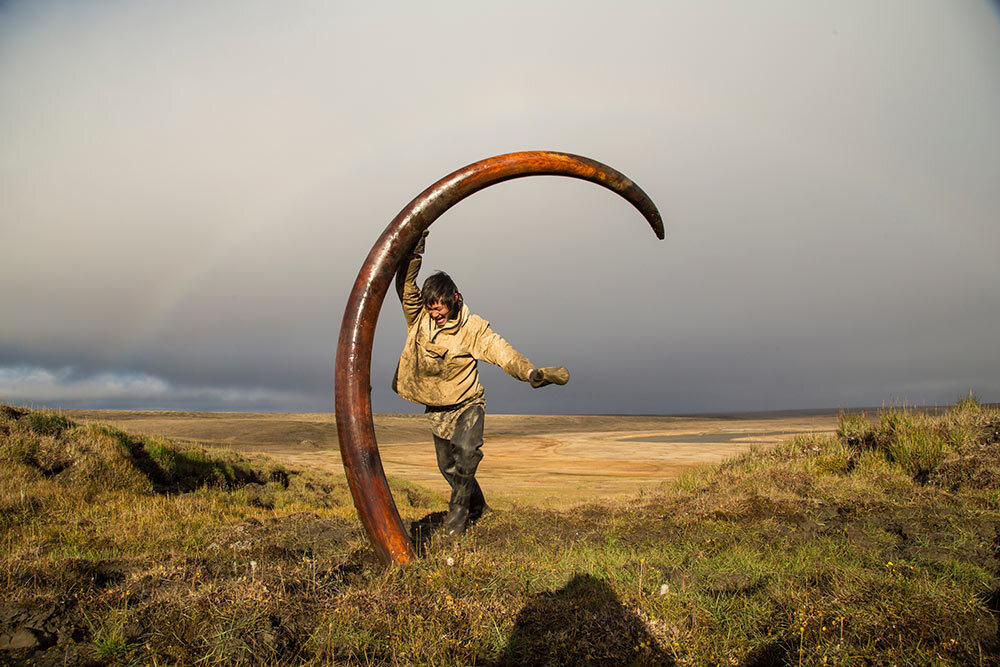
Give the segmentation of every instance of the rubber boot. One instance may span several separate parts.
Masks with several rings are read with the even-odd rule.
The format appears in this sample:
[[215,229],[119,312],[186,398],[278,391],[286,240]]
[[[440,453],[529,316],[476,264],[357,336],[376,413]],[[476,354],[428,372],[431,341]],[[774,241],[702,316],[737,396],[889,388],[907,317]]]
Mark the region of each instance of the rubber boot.
[[473,523],[492,509],[486,502],[480,486],[476,480],[473,480],[473,489],[470,496],[469,511],[469,523]]
[[455,474],[448,515],[445,524],[445,534],[449,536],[457,536],[464,533],[468,524],[470,509],[470,499],[476,483],[473,475],[465,475]]

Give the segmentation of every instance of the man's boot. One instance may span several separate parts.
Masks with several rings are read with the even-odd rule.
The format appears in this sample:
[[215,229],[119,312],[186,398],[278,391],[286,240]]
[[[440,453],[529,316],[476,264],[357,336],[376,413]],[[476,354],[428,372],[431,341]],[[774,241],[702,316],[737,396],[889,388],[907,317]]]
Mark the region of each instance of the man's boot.
[[470,510],[470,499],[476,482],[473,475],[467,475],[455,474],[448,515],[445,524],[445,534],[449,536],[458,536],[465,532],[468,523]]
[[469,523],[474,523],[486,513],[492,509],[486,502],[480,486],[476,480],[473,480],[473,489],[470,496],[469,511]]

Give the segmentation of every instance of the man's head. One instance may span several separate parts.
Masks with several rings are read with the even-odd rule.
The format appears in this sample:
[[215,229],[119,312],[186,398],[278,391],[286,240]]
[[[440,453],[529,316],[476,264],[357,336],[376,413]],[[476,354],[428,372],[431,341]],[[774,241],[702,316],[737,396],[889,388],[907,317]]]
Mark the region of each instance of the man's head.
[[462,297],[451,277],[444,272],[438,271],[426,279],[421,290],[421,294],[425,307],[438,326],[442,326],[447,320],[453,319],[457,316],[462,305]]

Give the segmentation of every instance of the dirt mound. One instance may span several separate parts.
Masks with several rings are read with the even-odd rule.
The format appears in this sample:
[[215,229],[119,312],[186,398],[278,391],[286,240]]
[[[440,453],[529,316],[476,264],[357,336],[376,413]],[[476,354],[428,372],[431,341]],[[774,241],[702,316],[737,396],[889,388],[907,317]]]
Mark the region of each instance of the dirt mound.
[[42,602],[33,604],[7,605],[0,608],[0,660],[40,665],[75,664],[79,665],[98,664],[90,646],[82,642],[89,636],[82,618],[67,604],[48,604]]

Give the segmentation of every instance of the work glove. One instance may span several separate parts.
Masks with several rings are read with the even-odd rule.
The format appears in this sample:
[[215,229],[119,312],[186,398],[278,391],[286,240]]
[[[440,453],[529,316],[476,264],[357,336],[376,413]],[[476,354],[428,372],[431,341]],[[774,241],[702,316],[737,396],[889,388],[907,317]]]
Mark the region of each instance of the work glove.
[[565,385],[569,379],[569,373],[566,367],[550,367],[536,368],[529,377],[529,382],[533,388],[538,388],[550,384]]
[[429,230],[424,230],[416,243],[411,250],[411,255],[420,256],[425,252],[425,241],[428,235]]

